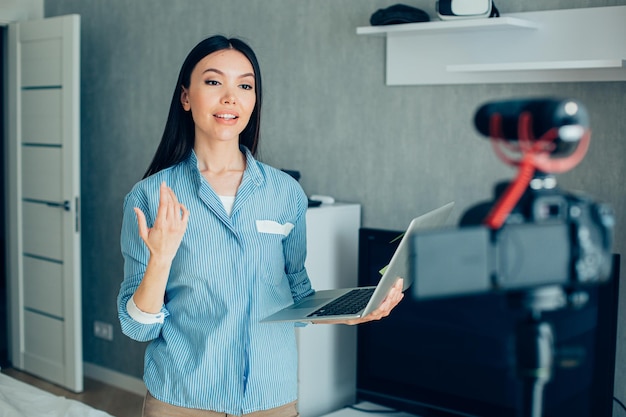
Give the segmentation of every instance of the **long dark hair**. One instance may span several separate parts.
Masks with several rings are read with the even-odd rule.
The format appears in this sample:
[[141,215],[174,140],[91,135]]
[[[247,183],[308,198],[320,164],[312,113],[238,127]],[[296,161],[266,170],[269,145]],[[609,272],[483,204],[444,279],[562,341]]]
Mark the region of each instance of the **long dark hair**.
[[253,67],[255,78],[256,103],[249,122],[240,135],[239,144],[246,146],[254,156],[258,148],[262,98],[262,87],[260,69],[257,58],[251,47],[241,40],[236,38],[227,38],[219,34],[205,39],[196,45],[188,54],[180,70],[175,90],[171,102],[168,117],[161,140],[151,163],[144,175],[145,178],[161,170],[172,166],[186,159],[193,149],[195,132],[191,113],[183,109],[180,99],[183,87],[189,88],[191,74],[198,62],[211,53],[226,49],[234,49],[245,55]]

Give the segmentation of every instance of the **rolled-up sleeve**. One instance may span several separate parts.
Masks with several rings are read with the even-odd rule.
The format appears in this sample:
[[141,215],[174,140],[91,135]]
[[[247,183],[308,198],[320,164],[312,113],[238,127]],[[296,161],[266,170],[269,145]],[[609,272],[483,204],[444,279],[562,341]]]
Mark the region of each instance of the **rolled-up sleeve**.
[[284,243],[285,271],[291,290],[294,302],[298,302],[303,298],[315,292],[311,287],[311,283],[305,268],[306,252],[306,211],[308,207],[308,199],[303,192],[299,194],[298,203],[298,216],[293,228],[287,237]]

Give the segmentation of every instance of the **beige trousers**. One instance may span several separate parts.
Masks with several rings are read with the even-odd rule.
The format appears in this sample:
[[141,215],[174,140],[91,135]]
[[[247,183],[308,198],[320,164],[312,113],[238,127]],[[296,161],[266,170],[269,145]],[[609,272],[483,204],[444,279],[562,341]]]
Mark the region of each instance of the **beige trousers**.
[[[228,414],[205,410],[187,408],[175,406],[155,399],[148,391],[144,400],[142,417],[239,417]],[[243,415],[243,417],[299,417],[296,405],[296,401],[283,406],[267,410],[259,411]]]

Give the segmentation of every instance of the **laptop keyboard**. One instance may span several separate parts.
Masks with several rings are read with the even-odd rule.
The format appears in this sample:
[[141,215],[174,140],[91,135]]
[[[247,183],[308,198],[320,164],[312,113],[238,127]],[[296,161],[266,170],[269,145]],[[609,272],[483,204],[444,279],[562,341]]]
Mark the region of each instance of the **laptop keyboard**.
[[318,317],[336,315],[342,315],[355,314],[365,308],[375,289],[376,288],[363,288],[361,289],[354,289],[310,314],[306,317]]

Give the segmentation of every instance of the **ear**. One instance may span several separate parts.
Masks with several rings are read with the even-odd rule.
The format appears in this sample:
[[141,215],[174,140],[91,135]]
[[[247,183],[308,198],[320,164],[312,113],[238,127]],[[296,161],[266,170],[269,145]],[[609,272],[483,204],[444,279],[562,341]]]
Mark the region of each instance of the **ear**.
[[190,107],[188,90],[183,86],[181,86],[182,90],[180,99],[184,110],[189,111],[191,107]]

